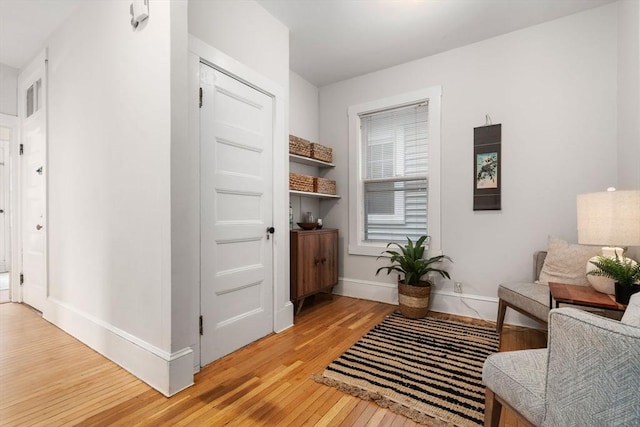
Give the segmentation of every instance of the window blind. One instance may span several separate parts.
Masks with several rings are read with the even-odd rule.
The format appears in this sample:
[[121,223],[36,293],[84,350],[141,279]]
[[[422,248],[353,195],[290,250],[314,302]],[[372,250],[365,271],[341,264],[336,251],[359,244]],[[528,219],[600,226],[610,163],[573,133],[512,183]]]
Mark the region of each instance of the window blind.
[[362,180],[364,199],[364,229],[365,240],[374,241],[405,241],[406,237],[416,238],[427,233],[428,173],[428,103],[420,103],[361,115],[363,173]]

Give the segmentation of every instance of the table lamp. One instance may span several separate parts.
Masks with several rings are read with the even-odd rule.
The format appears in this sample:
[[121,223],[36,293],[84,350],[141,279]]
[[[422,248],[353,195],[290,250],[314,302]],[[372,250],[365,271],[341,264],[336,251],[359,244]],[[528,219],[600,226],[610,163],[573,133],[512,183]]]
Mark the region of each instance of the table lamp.
[[[604,192],[582,194],[577,196],[577,211],[578,243],[588,245],[602,245],[602,255],[609,257],[623,256],[624,248],[628,246],[640,246],[640,190],[626,191],[619,191],[611,188]],[[597,291],[610,294],[614,294],[613,280],[597,276],[587,275],[589,282]],[[587,272],[595,268],[591,262],[587,262]]]

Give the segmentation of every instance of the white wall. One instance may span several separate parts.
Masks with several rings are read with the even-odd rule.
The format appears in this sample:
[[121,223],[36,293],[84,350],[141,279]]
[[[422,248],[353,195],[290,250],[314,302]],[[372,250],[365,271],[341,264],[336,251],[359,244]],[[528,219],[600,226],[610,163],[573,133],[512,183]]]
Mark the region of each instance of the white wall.
[[19,70],[9,66],[0,63],[0,113],[15,116],[17,115],[17,79],[19,72]]
[[[289,133],[313,142],[322,143],[319,138],[319,89],[291,70],[290,75],[290,92]],[[320,199],[295,196],[290,196],[290,203],[293,209],[294,223],[294,228],[298,228],[295,223],[302,222],[305,212],[312,212],[315,218],[321,217]],[[318,176],[318,168],[291,162],[290,167],[290,172]],[[331,223],[325,226],[330,227]]]
[[192,357],[188,348],[176,353],[171,344],[171,248],[170,161],[172,113],[171,96],[171,7],[169,2],[154,2],[149,20],[135,30],[130,26],[129,3],[102,1],[83,4],[47,43],[49,50],[49,263],[50,267],[49,290],[51,305],[43,316],[168,395],[192,382]]
[[622,0],[618,2],[619,8],[618,18],[619,22],[618,29],[619,33],[618,42],[618,102],[617,106],[618,116],[618,181],[617,188],[622,189],[640,189],[640,2],[636,0]]
[[289,74],[290,102],[290,110],[289,114],[290,120],[290,133],[314,142],[319,142],[319,89],[314,85],[303,78],[291,70]]
[[[576,241],[576,194],[600,190],[616,182],[617,5],[613,4],[511,33],[441,54],[320,88],[320,138],[334,148],[338,186],[346,189],[348,184],[348,135],[347,108],[352,105],[435,85],[442,85],[442,250],[455,261],[450,270],[453,280],[463,282],[463,291],[476,299],[466,301],[486,317],[495,319],[497,285],[505,281],[530,279],[533,251],[545,248],[548,234]],[[485,114],[489,114],[495,123],[502,123],[502,211],[473,212],[473,128],[485,124]],[[376,268],[384,262],[371,257],[346,255],[340,269],[343,285],[339,292],[391,301],[395,296],[394,277],[374,276]],[[453,285],[450,281],[438,284],[434,302],[438,309],[474,316],[452,293]],[[342,199],[325,212],[326,220],[338,224],[344,236],[348,229],[348,195],[342,191]],[[344,239],[340,252],[347,255],[347,243]]]
[[199,221],[199,214],[197,201],[189,189],[200,187],[197,172],[191,165],[198,162],[199,150],[189,149],[189,112],[188,37],[188,25],[187,0],[170,1],[171,63],[170,67],[171,85],[171,172],[171,297],[169,301],[164,301],[165,307],[171,310],[171,353],[176,354],[192,351],[191,355],[186,357],[185,363],[172,370],[176,380],[171,382],[170,395],[186,385],[183,381],[193,372],[199,346],[199,301],[198,297],[199,289],[199,229],[197,225]]
[[289,88],[289,30],[271,15],[254,0],[189,0],[189,33],[200,39],[285,88]]

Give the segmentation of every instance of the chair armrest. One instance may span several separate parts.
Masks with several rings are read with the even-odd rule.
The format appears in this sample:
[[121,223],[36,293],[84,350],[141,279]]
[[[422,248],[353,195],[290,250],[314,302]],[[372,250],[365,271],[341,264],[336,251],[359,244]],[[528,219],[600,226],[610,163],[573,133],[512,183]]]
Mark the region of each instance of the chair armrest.
[[547,254],[547,251],[536,251],[533,256],[533,281],[535,282],[539,279],[541,270],[542,270]]
[[640,400],[638,396],[640,385],[640,328],[571,308],[551,309],[549,320],[548,364],[546,394],[546,412],[543,426],[587,426],[640,425]]

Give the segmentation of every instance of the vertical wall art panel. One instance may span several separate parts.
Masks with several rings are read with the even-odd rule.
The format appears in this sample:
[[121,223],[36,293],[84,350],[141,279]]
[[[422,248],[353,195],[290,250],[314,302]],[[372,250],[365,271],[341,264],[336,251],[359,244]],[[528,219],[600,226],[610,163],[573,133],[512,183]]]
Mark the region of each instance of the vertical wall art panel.
[[497,124],[474,128],[474,197],[473,210],[501,210],[501,204],[501,124]]

